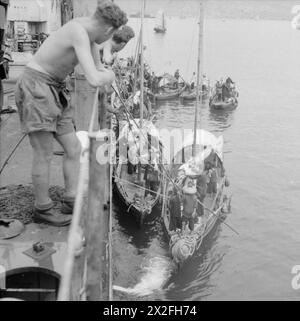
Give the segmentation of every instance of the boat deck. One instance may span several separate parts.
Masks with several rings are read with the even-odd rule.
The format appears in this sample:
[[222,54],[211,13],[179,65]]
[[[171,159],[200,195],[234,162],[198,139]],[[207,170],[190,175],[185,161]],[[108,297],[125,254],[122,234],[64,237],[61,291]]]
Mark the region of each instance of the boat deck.
[[128,200],[132,202],[137,198],[143,199],[145,195],[145,189],[144,191],[145,185],[144,175],[144,171],[142,168],[141,179],[139,182],[138,178],[138,173],[136,172],[137,173],[128,174],[128,168],[127,164],[123,164],[122,166],[121,175],[121,181],[120,182],[122,185],[126,194],[127,194]]

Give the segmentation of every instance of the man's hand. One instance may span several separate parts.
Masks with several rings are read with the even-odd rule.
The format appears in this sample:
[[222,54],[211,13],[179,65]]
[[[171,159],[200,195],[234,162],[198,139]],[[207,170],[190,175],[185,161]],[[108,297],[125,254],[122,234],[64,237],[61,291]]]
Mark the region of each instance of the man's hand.
[[115,75],[113,71],[108,69],[102,68],[98,71],[98,73],[97,86],[101,87],[105,87],[106,86],[110,87],[115,80]]
[[110,113],[115,114],[117,117],[121,115],[125,112],[125,108],[121,106],[122,107],[118,108],[107,107],[107,111]]

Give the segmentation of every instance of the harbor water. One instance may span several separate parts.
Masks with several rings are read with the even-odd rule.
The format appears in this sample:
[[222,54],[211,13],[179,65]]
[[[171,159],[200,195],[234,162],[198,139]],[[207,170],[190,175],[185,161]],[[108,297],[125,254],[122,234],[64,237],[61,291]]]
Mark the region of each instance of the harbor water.
[[[204,32],[204,49],[203,68],[212,85],[220,78],[230,77],[236,84],[239,95],[239,107],[233,111],[211,111],[206,101],[201,107],[198,126],[224,137],[224,162],[232,196],[232,209],[225,222],[239,232],[239,236],[222,223],[218,223],[206,238],[193,258],[181,270],[176,271],[168,253],[168,244],[158,214],[156,220],[139,229],[118,202],[114,201],[113,248],[114,300],[300,300],[300,291],[292,287],[292,268],[300,263],[300,212],[299,208],[300,188],[300,32],[291,28],[291,8],[298,2],[289,0],[243,1],[232,0],[216,1],[206,1]],[[196,70],[198,27],[198,2],[194,0],[146,0],[146,13],[152,16],[160,9],[166,12],[167,32],[163,35],[154,33],[153,29],[156,22],[155,18],[146,18],[144,28],[145,58],[155,73],[161,75],[166,72],[173,73],[178,69],[185,80],[189,81]],[[159,129],[193,129],[194,113],[194,102],[183,103],[177,99],[154,105],[155,123]],[[12,184],[27,184],[31,181],[29,165],[32,157],[28,140],[18,150],[1,177],[0,187]],[[16,115],[2,122],[0,141],[1,162],[14,146],[13,138],[20,138],[19,121]],[[140,0],[115,0],[129,13],[136,14],[140,9]],[[61,158],[55,157],[52,165],[56,172],[51,181],[51,185],[62,185]],[[119,55],[126,57],[134,54],[137,40],[136,36]],[[130,18],[129,23],[138,35],[141,19]]]
[[[234,227],[240,234],[235,234],[223,224],[218,224],[210,234],[189,264],[156,289],[152,289],[142,297],[131,293],[115,292],[115,299],[214,300],[276,300],[283,299],[296,300],[300,298],[300,292],[294,289],[291,284],[293,278],[292,267],[300,263],[300,228],[299,207],[300,185],[300,142],[300,112],[299,108],[300,94],[300,32],[292,29],[288,18],[293,1],[286,1],[284,10],[272,17],[260,18],[260,13],[253,1],[243,1],[244,9],[253,12],[251,19],[234,15],[236,1],[226,1],[231,9],[232,17],[222,17],[222,12],[216,12],[216,17],[206,17],[204,29],[204,71],[213,84],[218,79],[229,76],[235,81],[240,94],[238,107],[235,111],[221,112],[211,111],[206,102],[201,108],[200,127],[224,136],[225,165],[233,196],[231,213],[225,221]],[[117,275],[114,283],[120,286],[132,288],[144,280],[148,272],[154,278],[165,270],[169,272],[173,269],[168,260],[167,244],[159,222],[152,223],[144,230],[135,229],[128,221],[125,210],[116,207],[116,215],[114,236],[116,252],[115,259]],[[155,19],[145,19],[145,55],[147,61],[156,74],[173,73],[178,67],[184,79],[189,80],[196,69],[197,49],[197,11],[194,16],[182,17],[179,8],[167,18],[167,31],[165,35],[154,34],[153,30]],[[194,103],[184,103],[174,100],[158,104],[155,109],[157,128],[192,128],[194,116]],[[134,54],[135,41],[122,52],[124,57]],[[138,34],[140,20],[133,17],[129,23]],[[154,257],[165,258],[161,266],[154,264],[150,269]],[[282,6],[283,1],[273,1],[274,5]],[[270,1],[260,1],[269,5]]]

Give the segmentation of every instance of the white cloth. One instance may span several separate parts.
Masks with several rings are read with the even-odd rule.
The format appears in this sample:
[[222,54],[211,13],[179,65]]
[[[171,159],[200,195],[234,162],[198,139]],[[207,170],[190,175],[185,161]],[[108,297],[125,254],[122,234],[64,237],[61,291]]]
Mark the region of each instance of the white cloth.
[[135,104],[139,104],[140,102],[140,98],[141,92],[139,91],[137,91],[133,98],[134,105]]
[[196,83],[197,77],[195,73],[194,76],[193,74],[190,82],[190,84],[195,83]]

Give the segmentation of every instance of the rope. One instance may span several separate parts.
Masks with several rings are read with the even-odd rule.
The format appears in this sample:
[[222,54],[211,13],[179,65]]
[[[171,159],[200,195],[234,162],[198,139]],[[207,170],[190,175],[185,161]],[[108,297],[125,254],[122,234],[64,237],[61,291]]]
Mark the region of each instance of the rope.
[[16,145],[13,149],[12,151],[7,158],[3,164],[0,170],[0,176],[1,174],[11,158],[21,143],[27,135],[28,134],[24,134],[20,139]]

